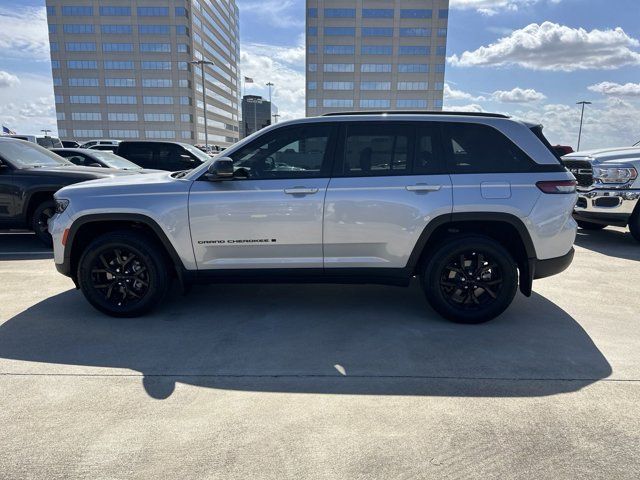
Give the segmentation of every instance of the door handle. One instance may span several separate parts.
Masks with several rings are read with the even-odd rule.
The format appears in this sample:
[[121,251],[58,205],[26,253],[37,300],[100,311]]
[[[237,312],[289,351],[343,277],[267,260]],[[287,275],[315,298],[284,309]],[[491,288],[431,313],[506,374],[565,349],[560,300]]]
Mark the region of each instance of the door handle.
[[314,194],[318,192],[320,190],[317,188],[295,187],[291,188],[284,189],[285,194],[294,195],[303,195]]
[[415,184],[417,185],[409,185],[405,187],[407,191],[416,192],[432,192],[439,191],[442,187],[443,186],[439,185]]

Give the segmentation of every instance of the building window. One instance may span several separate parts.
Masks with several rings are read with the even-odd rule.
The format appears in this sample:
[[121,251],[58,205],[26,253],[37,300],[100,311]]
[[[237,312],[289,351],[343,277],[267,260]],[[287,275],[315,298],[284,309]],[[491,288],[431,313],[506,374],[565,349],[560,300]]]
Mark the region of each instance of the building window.
[[426,56],[429,54],[428,47],[418,46],[399,46],[399,55],[419,55]]
[[174,122],[175,118],[173,114],[169,113],[144,113],[144,120],[148,122]]
[[[179,99],[181,105],[192,105],[192,102],[190,97],[186,96],[180,96]],[[209,107],[208,108],[209,110]]]
[[141,35],[170,35],[170,25],[138,25],[138,30]]
[[137,16],[169,16],[169,7],[137,7]]
[[61,86],[62,84],[62,79],[58,77],[54,77],[53,80],[53,86]]
[[134,68],[133,61],[104,61],[104,69],[113,70],[131,70]]
[[170,44],[166,43],[140,43],[140,51],[143,52],[168,53],[172,52]]
[[393,37],[393,28],[379,27],[362,27],[362,37]]
[[317,72],[318,68],[318,65],[315,63],[311,64],[308,64],[308,71],[311,72]]
[[190,88],[190,81],[186,79],[179,79],[178,86],[181,88]]
[[354,82],[324,82],[323,85],[323,89],[326,90],[353,90],[354,86]]
[[308,11],[308,17],[311,18],[317,18],[318,16],[318,9],[316,8],[309,8]]
[[105,6],[100,8],[99,12],[101,16],[131,16],[131,8],[123,6]]
[[361,90],[390,90],[391,88],[391,82],[361,82],[360,87]]
[[361,64],[361,72],[366,73],[388,73],[392,72],[392,64]]
[[398,64],[398,73],[429,73],[429,64]]
[[60,64],[59,60],[51,60],[52,69],[58,69],[60,68]]
[[180,53],[187,53],[189,52],[189,48],[187,44],[186,44],[181,43],[177,44],[177,52]]
[[101,25],[101,34],[132,34],[132,29],[131,25]]
[[316,90],[317,88],[317,82],[313,81],[314,82],[308,82],[307,87],[308,90]]
[[425,28],[400,28],[400,37],[431,37],[431,29]]
[[66,51],[85,52],[96,52],[96,43],[92,42],[70,42],[65,45]]
[[100,97],[93,95],[75,95],[70,97],[70,103],[75,104],[100,104]]
[[171,70],[171,62],[163,61],[142,61],[141,64],[142,69],[147,70]]
[[93,8],[90,6],[62,6],[61,12],[63,16],[93,16]]
[[323,99],[323,107],[332,108],[332,107],[341,108],[353,108],[353,99]]
[[362,18],[394,18],[394,9],[362,9]]
[[76,87],[99,87],[99,78],[69,78],[68,81],[69,86]]
[[186,17],[187,15],[187,9],[183,7],[175,7],[175,16],[178,17]]
[[188,62],[178,62],[178,64],[177,65],[179,70],[189,70],[189,66]]
[[438,108],[442,108],[443,106],[443,101],[441,100],[436,100],[435,99],[434,106]]
[[176,34],[179,35],[188,35],[188,28],[184,25],[176,25]]
[[347,73],[354,72],[354,64],[332,63],[324,64],[324,72],[339,73]]
[[437,92],[438,91],[444,90],[444,82],[436,82],[434,86],[434,88]]
[[136,82],[134,78],[105,78],[105,87],[136,87]]
[[437,31],[437,36],[440,37],[446,37],[447,35],[447,29],[445,28],[439,28]]
[[317,54],[318,52],[318,47],[316,44],[312,44],[308,46],[308,53],[311,54]]
[[355,18],[355,9],[347,8],[324,8],[324,17],[329,18]]
[[100,129],[75,129],[74,128],[73,133],[75,137],[86,138],[99,138],[103,137],[103,131]]
[[180,117],[180,121],[184,123],[193,123],[193,118],[191,114],[181,114]]
[[401,13],[400,18],[420,18],[422,19],[427,18],[433,18],[433,11],[430,9],[401,9]]
[[421,99],[398,99],[396,104],[398,108],[420,108],[427,109],[427,100]]
[[49,34],[55,34],[57,31],[57,25],[53,24],[49,24],[48,27]]
[[84,60],[80,61],[74,60],[69,60],[67,63],[67,67],[70,69],[97,69],[97,63],[96,61]]
[[60,104],[64,103],[63,96],[61,95],[55,95],[55,102],[56,104]]
[[360,102],[360,108],[390,108],[390,100],[382,99],[361,99]]
[[133,52],[133,44],[129,43],[103,43],[102,48],[103,52]]
[[57,42],[50,42],[50,51],[53,52],[58,52],[59,50],[59,46]]
[[[355,27],[324,27],[324,36],[355,36]],[[316,33],[317,36],[317,30]],[[314,28],[316,27],[311,27]]]
[[174,98],[170,96],[143,96],[143,103],[153,105],[172,105],[174,102]]
[[393,47],[390,45],[362,45],[361,48],[361,55],[393,55]]
[[448,9],[440,9],[438,15],[439,19],[447,19],[448,17]]
[[101,121],[101,113],[97,112],[73,112],[72,115],[72,120],[77,121]]
[[57,121],[64,121],[66,117],[65,114],[65,112],[58,112],[57,111],[56,116]]
[[172,87],[172,83],[173,83],[171,79],[143,79],[142,82],[142,87],[157,88]]
[[436,55],[439,56],[446,56],[446,46],[437,46],[436,49]]
[[139,131],[137,130],[119,130],[115,129],[117,130],[109,130],[109,135],[113,138],[139,138]]
[[137,113],[114,112],[110,112],[112,113],[108,113],[108,121],[123,121],[136,122],[138,121],[138,117]]
[[181,131],[181,138],[184,139],[192,139],[193,137],[193,132],[191,131]]
[[46,9],[47,15],[50,16],[56,16],[56,12],[55,7],[51,6],[47,6]]
[[351,45],[326,45],[324,48],[324,53],[330,55],[355,55],[355,46]]
[[437,64],[435,67],[436,74],[437,73],[444,73],[445,71],[445,64]]
[[175,131],[169,130],[146,130],[145,133],[147,139],[175,139]]
[[136,104],[137,100],[135,96],[119,96],[113,95],[111,96],[107,96],[107,104]]
[[308,107],[311,108],[316,108],[317,106],[317,100],[315,99],[308,99],[307,104]]
[[64,33],[69,34],[94,34],[94,24],[64,24],[63,29]]
[[311,27],[310,25],[307,29],[307,36],[313,37],[317,37],[318,35],[318,27]]
[[428,88],[428,82],[398,82],[397,85],[397,89],[400,90],[427,90]]

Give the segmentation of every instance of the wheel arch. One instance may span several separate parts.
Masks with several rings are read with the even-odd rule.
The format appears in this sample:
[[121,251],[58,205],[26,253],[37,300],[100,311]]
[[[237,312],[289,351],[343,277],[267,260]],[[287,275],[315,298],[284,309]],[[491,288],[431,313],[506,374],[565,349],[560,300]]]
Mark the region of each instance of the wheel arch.
[[507,249],[518,265],[520,290],[525,296],[530,296],[532,292],[532,284],[535,272],[536,251],[529,232],[521,219],[512,214],[493,212],[464,212],[444,215],[435,218],[426,226],[414,248],[408,262],[407,267],[412,275],[416,275],[428,259],[430,254],[436,246],[450,238],[463,234],[480,234],[494,239]]
[[29,225],[30,223],[34,212],[41,203],[45,201],[54,200],[54,195],[58,188],[43,188],[29,191],[27,194],[24,204],[23,212],[24,220]]

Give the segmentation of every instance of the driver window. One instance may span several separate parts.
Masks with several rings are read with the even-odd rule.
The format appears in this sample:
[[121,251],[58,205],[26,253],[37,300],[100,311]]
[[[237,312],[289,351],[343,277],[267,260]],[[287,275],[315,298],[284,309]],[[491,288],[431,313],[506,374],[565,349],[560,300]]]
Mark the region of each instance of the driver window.
[[328,175],[326,156],[333,125],[326,125],[313,125],[281,129],[268,133],[232,155],[236,172],[236,177],[254,179],[316,178]]

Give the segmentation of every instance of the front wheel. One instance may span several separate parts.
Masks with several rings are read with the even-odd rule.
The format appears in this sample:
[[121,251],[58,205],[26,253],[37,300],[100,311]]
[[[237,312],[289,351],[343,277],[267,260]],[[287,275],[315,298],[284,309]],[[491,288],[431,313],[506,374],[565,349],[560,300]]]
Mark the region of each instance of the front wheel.
[[632,215],[629,221],[629,229],[631,234],[636,241],[640,242],[640,208],[637,207],[635,212]]
[[31,227],[40,241],[47,246],[51,247],[53,243],[52,237],[48,229],[48,221],[52,218],[55,213],[55,202],[52,200],[48,200],[43,202],[35,208],[31,221]]
[[607,225],[594,223],[580,220],[577,223],[580,229],[596,231],[601,230],[607,227]]
[[81,256],[78,267],[78,280],[80,288],[88,301],[97,309],[106,314],[117,317],[136,317],[148,312],[162,300],[166,293],[169,281],[167,265],[159,247],[148,238],[135,232],[116,232],[100,236],[88,245]]
[[517,266],[510,254],[496,241],[488,237],[469,235],[444,243],[437,247],[426,264],[421,277],[422,287],[431,306],[442,316],[456,323],[475,324],[485,322],[496,317],[505,311],[512,302],[517,290]]

